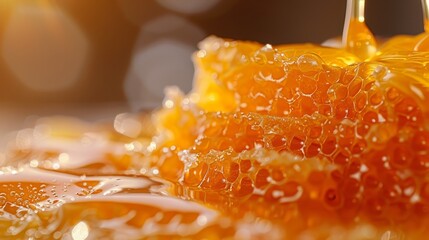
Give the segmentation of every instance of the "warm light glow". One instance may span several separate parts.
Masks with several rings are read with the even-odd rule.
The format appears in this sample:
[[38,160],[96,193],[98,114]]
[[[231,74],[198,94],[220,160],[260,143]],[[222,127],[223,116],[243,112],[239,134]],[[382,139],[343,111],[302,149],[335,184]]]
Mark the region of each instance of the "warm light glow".
[[84,240],[88,238],[89,234],[89,228],[87,224],[84,222],[82,221],[80,222],[74,226],[71,233],[72,237],[73,240]]
[[186,88],[185,85],[191,85],[184,82],[192,79],[193,71],[193,66],[189,56],[194,52],[194,48],[192,46],[173,40],[161,40],[149,46],[136,54],[133,63],[133,67],[144,88],[146,93],[151,93],[158,102],[163,98],[165,86],[176,84]]
[[17,5],[12,8],[10,17],[6,27],[2,44],[2,55],[6,63],[21,83],[34,90],[45,91],[55,91],[69,88],[78,81],[83,69],[88,52],[88,40],[77,24],[59,8],[51,4],[47,1],[38,1],[36,2]]
[[183,18],[169,14],[158,17],[144,25],[141,32],[135,48],[135,53],[132,59],[132,63],[128,71],[128,75],[125,81],[125,92],[131,106],[134,110],[147,109],[158,107],[164,96],[164,90],[166,86],[176,85],[185,92],[189,91],[191,87],[194,69],[191,56],[196,49],[194,45],[204,37],[204,32],[192,23]]
[[131,114],[123,113],[117,115],[114,121],[114,128],[117,132],[129,137],[137,137],[140,133],[142,130],[142,125],[138,119],[134,118]]
[[65,153],[61,153],[58,158],[60,164],[66,164],[70,159],[70,158],[69,154]]

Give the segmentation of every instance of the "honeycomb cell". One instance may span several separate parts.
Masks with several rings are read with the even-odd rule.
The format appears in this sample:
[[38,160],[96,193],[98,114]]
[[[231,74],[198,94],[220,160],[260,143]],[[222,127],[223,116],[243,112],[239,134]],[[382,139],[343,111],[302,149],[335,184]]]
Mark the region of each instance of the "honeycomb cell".
[[334,208],[338,208],[341,207],[342,202],[341,195],[338,191],[339,190],[332,188],[328,188],[330,189],[327,189],[324,195],[324,200],[326,204],[330,207]]

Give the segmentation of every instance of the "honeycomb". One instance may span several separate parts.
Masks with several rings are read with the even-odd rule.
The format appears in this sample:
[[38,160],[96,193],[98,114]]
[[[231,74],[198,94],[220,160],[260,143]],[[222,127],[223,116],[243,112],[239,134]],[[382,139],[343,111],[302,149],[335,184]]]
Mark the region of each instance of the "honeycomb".
[[[174,145],[158,143],[161,149],[174,149],[166,161],[161,161],[160,175],[167,174],[172,181],[179,183],[175,194],[206,203],[241,217],[250,211],[259,217],[285,220],[292,229],[304,231],[309,225],[301,220],[323,223],[329,219],[340,222],[369,221],[384,227],[396,227],[406,232],[412,229],[420,234],[427,219],[428,172],[429,168],[429,136],[427,112],[426,53],[422,51],[390,52],[389,48],[409,48],[409,42],[399,42],[395,39],[385,44],[386,52],[382,52],[371,60],[362,62],[346,53],[343,58],[336,57],[341,50],[312,46],[292,51],[289,46],[274,47],[210,37],[199,45],[203,47],[194,56],[199,70],[195,80],[196,88],[187,96],[173,93],[165,102],[165,107],[158,113],[160,128],[169,132],[160,138]],[[419,225],[403,224],[411,219]],[[182,128],[183,124],[191,123],[192,128]],[[188,143],[180,148],[174,142]],[[416,36],[412,41],[417,42],[423,36]],[[175,169],[175,176],[171,177],[170,169]],[[403,63],[404,58],[414,60]],[[176,166],[169,169],[165,165]]]

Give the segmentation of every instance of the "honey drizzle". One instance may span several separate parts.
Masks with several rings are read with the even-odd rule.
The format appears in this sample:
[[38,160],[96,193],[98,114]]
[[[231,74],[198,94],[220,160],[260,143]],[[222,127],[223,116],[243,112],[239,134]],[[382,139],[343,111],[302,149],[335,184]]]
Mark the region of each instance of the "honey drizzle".
[[422,0],[423,15],[423,19],[424,27],[425,32],[429,32],[429,0]]
[[[429,35],[427,34],[422,34],[422,38],[418,41],[414,47],[413,51],[425,51],[425,52],[429,50]],[[429,33],[429,0],[422,0],[423,18],[424,27],[425,33]]]
[[375,38],[365,23],[364,11],[365,9],[365,0],[348,0],[347,4],[346,15],[343,33],[343,47],[348,51],[354,54],[363,60],[365,60],[375,55],[377,50]]

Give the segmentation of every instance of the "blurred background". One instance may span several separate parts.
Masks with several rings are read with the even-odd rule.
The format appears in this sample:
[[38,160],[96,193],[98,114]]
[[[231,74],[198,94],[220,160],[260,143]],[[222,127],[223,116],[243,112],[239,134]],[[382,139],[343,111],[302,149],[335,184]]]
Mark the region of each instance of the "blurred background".
[[[238,39],[252,40],[272,44],[306,42],[320,43],[327,39],[341,35],[345,12],[346,0],[265,0],[148,0],[144,1],[128,0],[92,0],[88,1],[64,0],[0,0],[0,130],[18,128],[28,120],[47,115],[69,115],[91,120],[112,116],[120,112],[146,110],[160,106],[163,96],[163,89],[169,85],[176,85],[186,92],[191,88],[193,72],[191,55],[196,49],[197,43],[209,35]],[[376,35],[386,37],[398,34],[415,34],[423,31],[420,0],[368,0],[366,8],[367,23]]]

